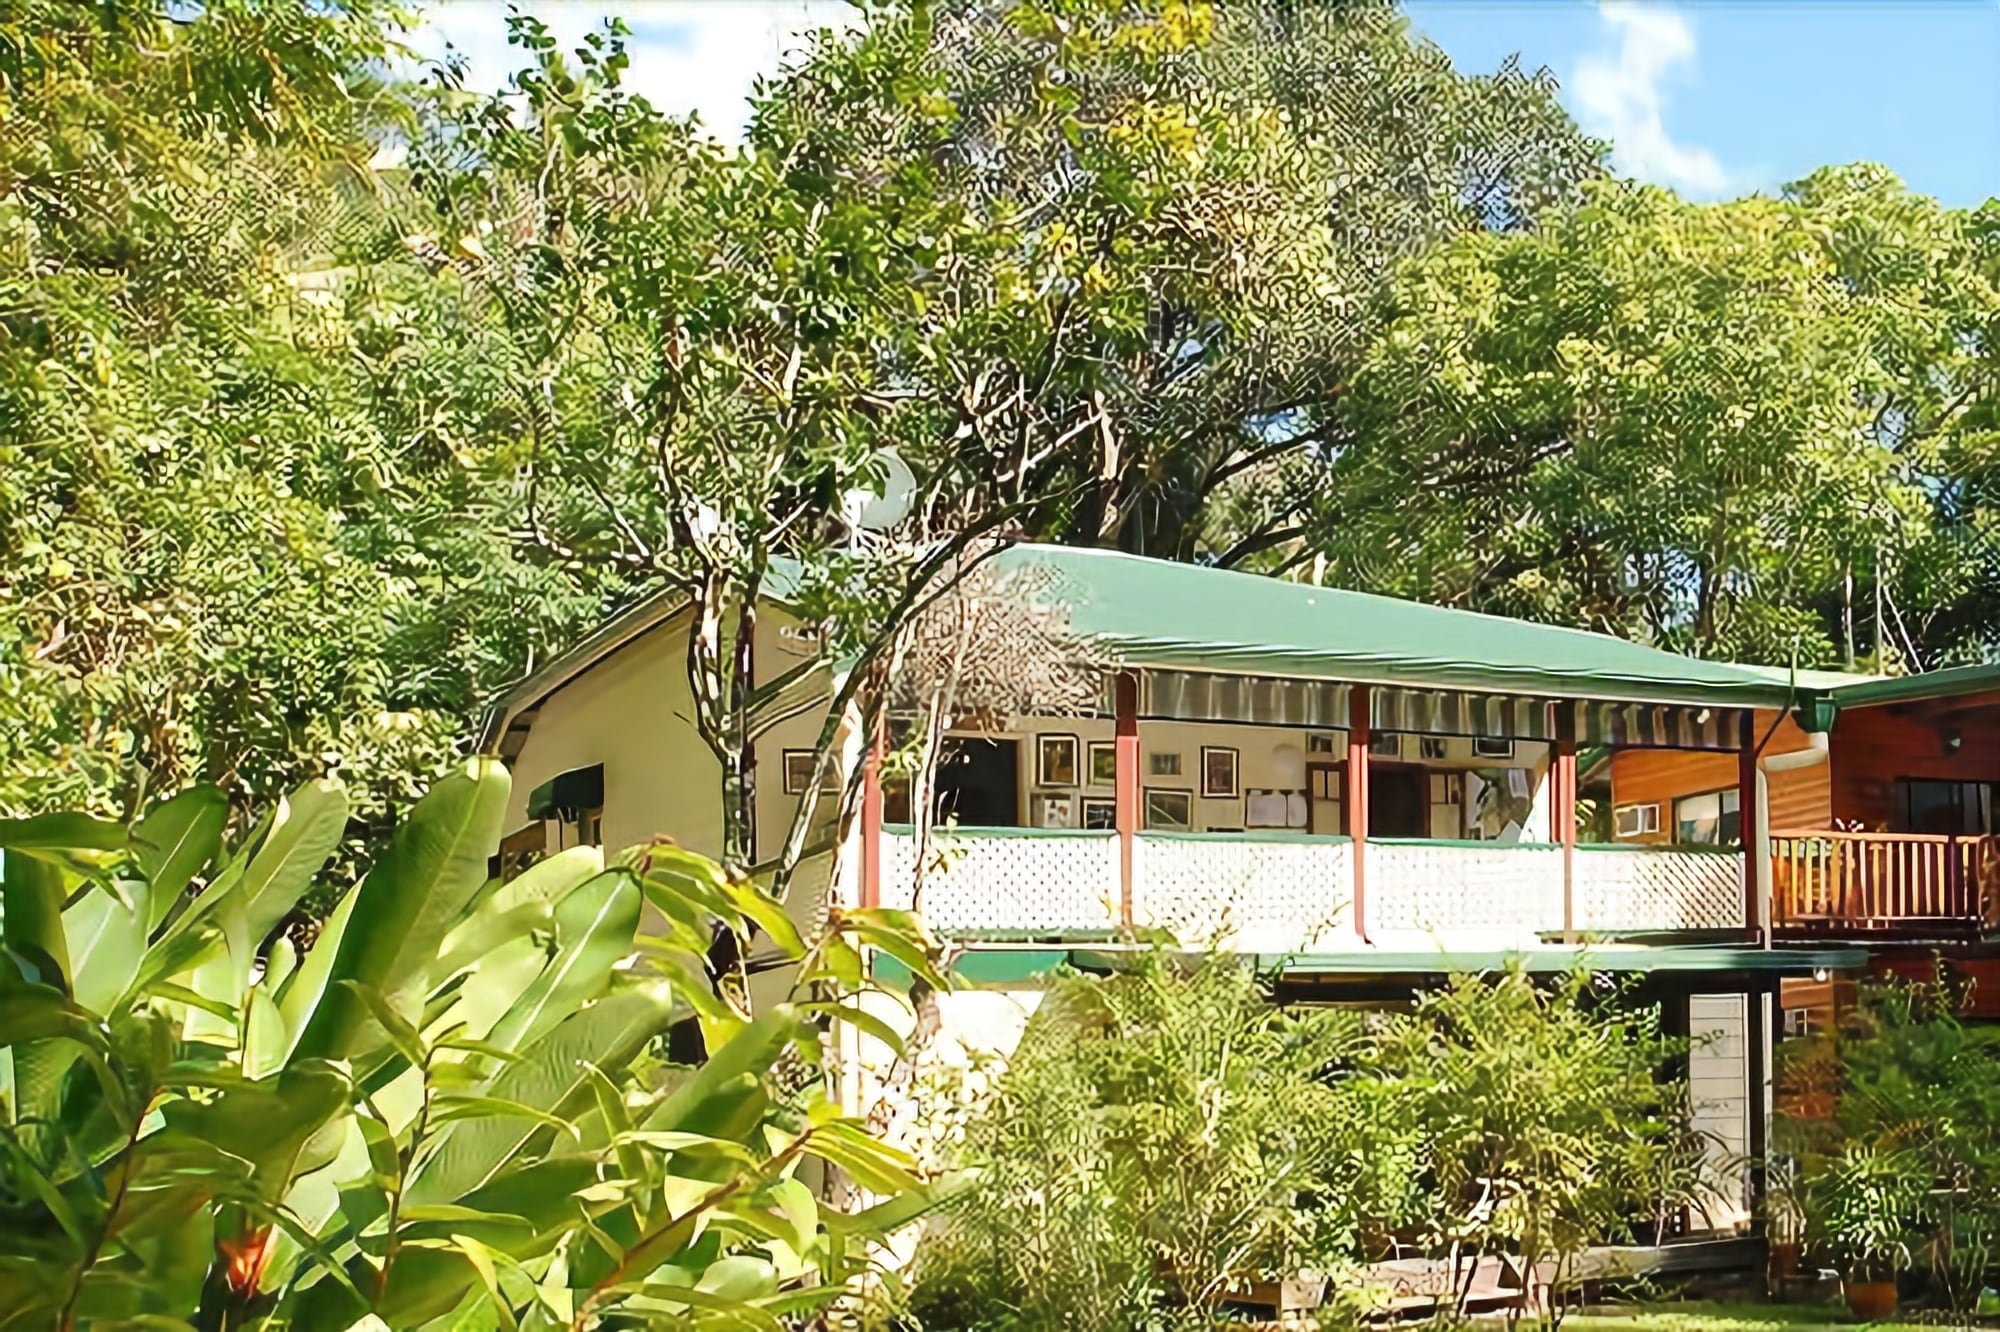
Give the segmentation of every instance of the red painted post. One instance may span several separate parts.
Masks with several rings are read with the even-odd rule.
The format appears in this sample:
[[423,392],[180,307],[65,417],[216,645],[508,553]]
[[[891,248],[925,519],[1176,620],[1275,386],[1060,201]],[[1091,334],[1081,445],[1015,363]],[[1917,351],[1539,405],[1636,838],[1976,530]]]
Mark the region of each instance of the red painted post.
[[1115,742],[1115,824],[1120,846],[1121,924],[1129,930],[1134,923],[1134,888],[1137,832],[1141,815],[1140,756],[1138,721],[1139,680],[1135,672],[1127,671],[1117,675],[1115,686],[1116,723]]
[[1368,943],[1365,909],[1366,895],[1365,862],[1366,835],[1368,826],[1368,783],[1370,728],[1370,688],[1358,685],[1351,687],[1343,809],[1349,837],[1353,881],[1352,908],[1355,932],[1361,943]]
[[1763,925],[1762,885],[1765,878],[1764,867],[1758,864],[1758,835],[1756,726],[1754,712],[1745,708],[1739,715],[1739,808],[1740,840],[1743,850],[1743,871],[1746,926],[1756,931],[1759,942],[1769,945],[1771,932]]
[[877,717],[864,759],[860,817],[862,882],[861,887],[861,905],[865,908],[877,908],[881,903],[882,846],[884,807],[881,774],[885,749],[885,719]]
[[1563,933],[1566,944],[1577,942],[1574,895],[1574,864],[1576,843],[1576,809],[1578,793],[1577,753],[1574,710],[1561,703],[1551,705],[1554,711],[1554,742],[1550,781],[1550,816],[1555,836],[1562,849],[1563,881]]

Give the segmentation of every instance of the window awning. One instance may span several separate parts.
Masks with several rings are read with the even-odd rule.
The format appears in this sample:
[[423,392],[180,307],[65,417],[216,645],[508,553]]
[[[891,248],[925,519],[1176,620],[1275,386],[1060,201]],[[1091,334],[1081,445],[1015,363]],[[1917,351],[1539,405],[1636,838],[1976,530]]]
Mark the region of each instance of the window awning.
[[604,801],[604,783],[603,766],[599,764],[563,772],[535,787],[529,795],[526,812],[530,819],[562,818],[573,822],[579,811],[602,808]]
[[[1373,731],[1545,741],[1555,738],[1555,717],[1567,712],[1580,744],[1601,746],[1733,750],[1740,746],[1736,709],[1679,705],[1373,686],[1369,695],[1369,724]],[[1139,716],[1149,719],[1296,726],[1341,730],[1348,726],[1353,685],[1323,680],[1284,679],[1148,668],[1140,673]],[[1099,715],[1115,715],[1113,683],[1107,676]]]

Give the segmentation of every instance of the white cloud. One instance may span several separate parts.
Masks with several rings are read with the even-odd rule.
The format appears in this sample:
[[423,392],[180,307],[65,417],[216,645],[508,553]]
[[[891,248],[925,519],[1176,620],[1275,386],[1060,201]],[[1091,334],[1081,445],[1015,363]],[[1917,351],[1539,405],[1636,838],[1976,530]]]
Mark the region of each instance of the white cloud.
[[746,100],[757,77],[775,72],[784,58],[803,50],[802,36],[823,27],[845,27],[859,12],[842,0],[633,0],[624,4],[598,0],[516,0],[512,6],[499,0],[442,0],[424,7],[419,28],[406,41],[425,59],[441,59],[449,45],[466,60],[468,86],[497,91],[523,62],[521,52],[506,43],[506,17],[513,6],[541,20],[566,51],[615,13],[633,30],[627,42],[626,86],[672,114],[696,112],[713,132],[732,141],[740,136],[749,111]]
[[1664,124],[1664,82],[1675,69],[1693,66],[1697,51],[1693,30],[1684,15],[1666,6],[1615,0],[1600,0],[1599,14],[1616,49],[1596,52],[1579,59],[1571,85],[1573,105],[1586,131],[1612,141],[1617,166],[1634,176],[1699,195],[1720,195],[1730,187],[1729,175],[1707,149],[1675,142]]

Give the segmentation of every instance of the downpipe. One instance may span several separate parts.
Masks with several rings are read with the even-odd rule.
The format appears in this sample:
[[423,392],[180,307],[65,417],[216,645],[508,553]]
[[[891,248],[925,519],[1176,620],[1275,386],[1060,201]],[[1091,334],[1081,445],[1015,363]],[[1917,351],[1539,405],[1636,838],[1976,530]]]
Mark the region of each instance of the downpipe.
[[1757,884],[1758,921],[1754,922],[1766,948],[1772,944],[1772,906],[1769,774],[1802,770],[1826,763],[1829,755],[1829,737],[1827,732],[1806,732],[1808,748],[1777,754],[1760,754],[1756,760],[1754,845],[1751,849]]

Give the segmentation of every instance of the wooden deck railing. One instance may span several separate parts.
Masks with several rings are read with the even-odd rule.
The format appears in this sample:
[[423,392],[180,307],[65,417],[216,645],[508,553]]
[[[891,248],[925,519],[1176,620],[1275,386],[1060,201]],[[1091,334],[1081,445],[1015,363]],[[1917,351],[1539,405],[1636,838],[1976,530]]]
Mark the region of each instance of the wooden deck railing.
[[1899,834],[1821,830],[1778,830],[1771,833],[1773,926],[1780,931],[1821,933],[1978,932],[2000,922],[2000,837],[1971,835]]

